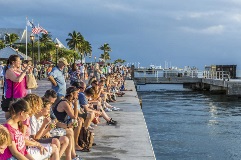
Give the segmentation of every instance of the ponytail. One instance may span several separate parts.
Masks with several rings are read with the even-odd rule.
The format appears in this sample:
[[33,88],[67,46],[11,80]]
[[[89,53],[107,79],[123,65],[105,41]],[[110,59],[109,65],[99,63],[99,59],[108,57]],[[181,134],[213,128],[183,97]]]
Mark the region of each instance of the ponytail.
[[6,72],[8,68],[8,66],[12,64],[12,62],[13,62],[17,60],[17,58],[21,58],[17,55],[13,54],[14,55],[10,55],[7,61],[7,63],[4,71]]
[[[28,102],[23,99],[20,99],[15,102],[12,102],[9,107],[9,110],[11,118],[15,117],[18,113],[23,112],[29,112],[30,109],[29,104]],[[19,121],[18,124],[19,129],[22,133],[23,131],[23,126],[22,121]]]

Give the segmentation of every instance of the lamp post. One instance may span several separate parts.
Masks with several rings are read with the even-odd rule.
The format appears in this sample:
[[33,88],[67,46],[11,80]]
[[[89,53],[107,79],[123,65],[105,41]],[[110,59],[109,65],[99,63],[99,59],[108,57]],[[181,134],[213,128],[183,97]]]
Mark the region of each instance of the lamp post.
[[95,60],[95,64],[96,62],[96,56],[94,58]]
[[58,54],[58,50],[59,44],[57,43],[55,44],[56,50],[56,65],[57,67]]
[[32,60],[33,66],[35,66],[34,63],[34,58],[33,47],[33,43],[35,38],[34,35],[32,35],[31,33],[30,38],[32,45]]

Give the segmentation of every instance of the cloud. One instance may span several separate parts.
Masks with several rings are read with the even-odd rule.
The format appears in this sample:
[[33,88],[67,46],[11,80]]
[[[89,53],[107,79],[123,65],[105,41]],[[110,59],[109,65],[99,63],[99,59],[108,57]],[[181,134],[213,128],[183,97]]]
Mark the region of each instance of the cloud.
[[236,22],[240,23],[241,21],[241,14],[234,14],[230,16],[230,19]]
[[215,17],[219,17],[225,13],[222,11],[208,11],[196,12],[182,11],[180,12],[174,12],[175,16],[175,19],[179,20],[192,19],[204,19],[208,18],[209,19]]
[[182,31],[191,33],[206,34],[211,35],[216,34],[220,34],[224,32],[225,31],[225,27],[222,25],[218,25],[214,26],[210,26],[205,28],[199,29],[192,28],[188,27],[182,27],[180,28]]

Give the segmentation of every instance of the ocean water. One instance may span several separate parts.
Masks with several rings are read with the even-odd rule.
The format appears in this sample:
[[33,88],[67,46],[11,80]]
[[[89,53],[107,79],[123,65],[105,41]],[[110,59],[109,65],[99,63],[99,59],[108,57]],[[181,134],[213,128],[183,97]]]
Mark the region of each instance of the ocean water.
[[143,111],[157,160],[237,160],[241,159],[241,99],[230,97],[223,95],[211,95],[206,92],[195,92],[187,89],[183,89],[182,85],[177,85],[159,84],[157,85],[143,85],[137,86],[138,94],[142,99]]

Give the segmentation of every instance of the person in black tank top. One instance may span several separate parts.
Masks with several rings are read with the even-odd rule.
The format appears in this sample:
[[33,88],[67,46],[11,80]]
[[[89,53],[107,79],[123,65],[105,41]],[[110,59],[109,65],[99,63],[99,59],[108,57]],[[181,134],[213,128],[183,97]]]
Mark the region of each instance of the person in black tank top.
[[[84,149],[78,145],[78,140],[81,128],[84,121],[84,119],[79,117],[78,116],[78,105],[77,107],[78,101],[77,102],[78,98],[79,89],[78,89],[74,87],[70,87],[66,90],[66,94],[64,98],[55,106],[53,111],[58,121],[63,123],[64,121],[66,128],[73,128],[74,132],[74,136],[75,150],[79,150],[81,151]],[[67,115],[70,119],[68,120],[66,120]],[[77,126],[75,125],[76,121],[78,123]],[[73,107],[74,105],[74,109]],[[58,127],[58,124],[57,125]]]
[[56,117],[58,121],[64,123],[65,121],[66,115],[67,117],[67,112],[63,111],[64,112],[59,112],[57,109],[58,106],[61,102],[66,101],[68,100],[64,99],[61,99],[55,106],[53,110],[53,112]]

